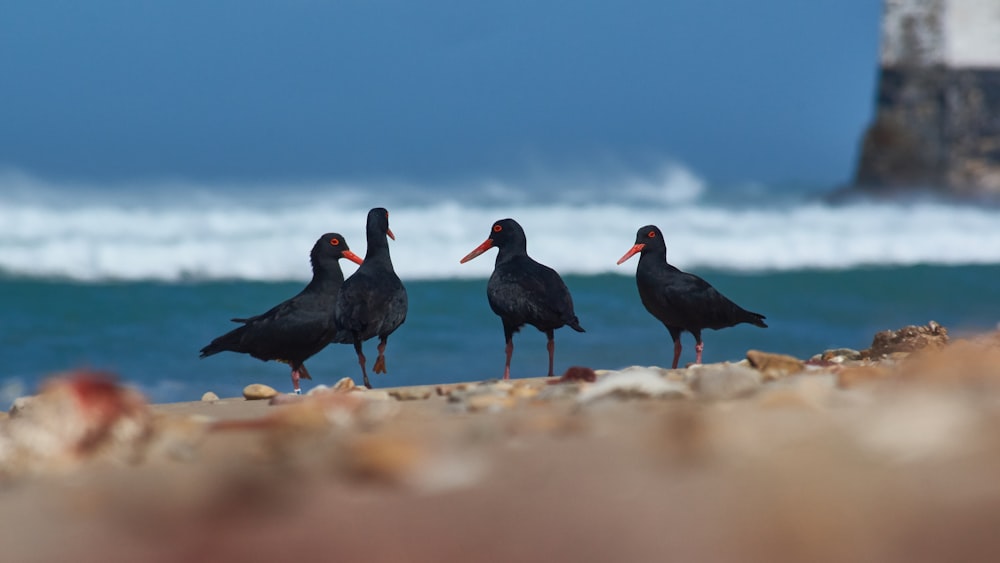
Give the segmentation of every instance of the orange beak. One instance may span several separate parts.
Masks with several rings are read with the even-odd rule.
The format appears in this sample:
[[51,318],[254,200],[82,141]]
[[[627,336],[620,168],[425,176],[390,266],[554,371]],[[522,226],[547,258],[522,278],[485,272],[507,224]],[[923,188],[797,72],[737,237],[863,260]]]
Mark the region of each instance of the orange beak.
[[344,257],[359,265],[363,264],[363,260],[356,254],[349,250],[345,250],[340,253]]
[[465,263],[480,255],[492,247],[493,242],[492,239],[487,239],[481,244],[460,260],[460,263]]
[[391,230],[387,226],[387,235],[393,240],[395,240],[395,237]]
[[617,265],[620,265],[626,261],[634,255],[642,251],[645,245],[644,243],[637,243],[628,251],[617,261]]

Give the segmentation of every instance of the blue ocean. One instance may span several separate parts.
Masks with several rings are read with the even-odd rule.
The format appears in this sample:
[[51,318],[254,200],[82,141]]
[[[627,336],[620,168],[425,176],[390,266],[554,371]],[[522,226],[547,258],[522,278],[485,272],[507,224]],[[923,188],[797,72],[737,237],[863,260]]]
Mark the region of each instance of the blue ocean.
[[[832,347],[866,348],[877,330],[936,320],[958,336],[997,328],[1000,314],[1000,208],[929,200],[828,202],[825,187],[747,185],[711,186],[682,165],[669,165],[655,176],[589,179],[549,177],[522,183],[478,181],[463,185],[414,185],[392,181],[242,185],[162,182],[106,186],[61,184],[14,173],[0,174],[0,402],[34,391],[45,377],[72,368],[109,370],[156,402],[196,400],[206,391],[236,397],[247,383],[262,382],[287,392],[291,387],[287,366],[228,352],[199,360],[198,349],[235,326],[228,319],[258,314],[298,292],[311,275],[307,256],[315,240],[324,232],[339,231],[358,254],[364,255],[364,217],[371,206],[387,207],[396,241],[389,241],[393,262],[409,293],[407,322],[390,337],[386,353],[388,374],[371,377],[375,387],[488,379],[503,375],[504,343],[500,320],[490,311],[484,291],[496,251],[463,265],[458,260],[485,239],[493,221],[509,216],[519,221],[527,233],[529,254],[563,274],[585,333],[556,332],[556,372],[574,364],[613,369],[633,365],[669,365],[673,348],[667,331],[641,306],[634,281],[635,259],[620,266],[614,264],[633,243],[638,226],[653,223],[663,229],[671,264],[700,275],[741,306],[767,316],[768,330],[746,325],[705,333],[705,362],[738,360],[752,347],[806,357]],[[315,379],[303,388],[361,375],[351,346],[332,345],[305,363]],[[543,376],[548,366],[544,335],[528,326],[516,338],[511,374],[515,377]],[[694,339],[685,334],[682,362],[694,361]],[[370,360],[375,356],[374,341],[364,346]],[[343,260],[345,276],[357,267]]]

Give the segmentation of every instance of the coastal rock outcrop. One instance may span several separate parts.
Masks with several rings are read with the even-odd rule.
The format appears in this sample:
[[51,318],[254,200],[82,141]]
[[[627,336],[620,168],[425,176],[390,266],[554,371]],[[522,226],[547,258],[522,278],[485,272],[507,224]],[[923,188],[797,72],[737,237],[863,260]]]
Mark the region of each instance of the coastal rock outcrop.
[[881,41],[880,68],[875,116],[864,135],[854,182],[856,188],[866,193],[891,194],[914,190],[963,197],[1000,197],[1000,89],[1000,43],[994,39],[1000,35],[1000,15],[993,0],[885,0]]

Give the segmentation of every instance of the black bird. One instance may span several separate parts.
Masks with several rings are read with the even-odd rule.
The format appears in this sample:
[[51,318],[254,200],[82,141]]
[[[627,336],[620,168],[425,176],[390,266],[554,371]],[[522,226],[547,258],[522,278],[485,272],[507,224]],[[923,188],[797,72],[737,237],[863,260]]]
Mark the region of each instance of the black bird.
[[661,231],[656,226],[648,225],[638,230],[634,246],[616,263],[621,264],[637,253],[641,253],[636,273],[636,280],[641,301],[649,312],[666,326],[674,342],[674,354],[672,368],[676,369],[682,348],[680,338],[683,331],[687,331],[694,335],[696,342],[696,363],[701,364],[704,346],[700,332],[707,328],[715,330],[746,322],[767,329],[763,315],[745,310],[724,296],[700,277],[682,271],[666,262],[666,246]]
[[556,271],[530,258],[526,251],[526,238],[523,229],[515,220],[507,218],[494,222],[489,238],[463,258],[459,263],[465,263],[493,247],[498,247],[498,252],[494,269],[487,286],[487,296],[491,308],[502,320],[506,342],[504,379],[510,379],[510,365],[513,349],[512,335],[526,324],[530,324],[546,334],[549,358],[548,376],[553,376],[554,350],[554,330],[566,325],[578,332],[585,332],[575,315],[571,296],[566,285]]
[[345,279],[339,264],[339,258],[346,258],[360,264],[363,260],[350,250],[343,236],[337,233],[326,233],[317,241],[310,254],[313,276],[311,282],[299,293],[262,314],[248,318],[232,320],[243,325],[215,339],[199,352],[202,358],[224,351],[245,353],[263,361],[273,360],[290,364],[294,392],[300,392],[299,379],[312,379],[303,362],[320,351],[333,340],[343,341],[344,335],[338,335],[332,317],[339,291]]
[[367,247],[364,262],[353,275],[344,282],[336,304],[335,320],[339,330],[349,332],[349,342],[353,342],[362,371],[365,386],[371,388],[366,371],[366,359],[362,352],[362,342],[375,336],[379,336],[378,356],[374,365],[374,373],[386,373],[384,352],[388,336],[392,333],[405,321],[408,304],[406,289],[394,271],[390,257],[387,237],[396,240],[388,225],[388,211],[382,207],[369,210],[366,227]]

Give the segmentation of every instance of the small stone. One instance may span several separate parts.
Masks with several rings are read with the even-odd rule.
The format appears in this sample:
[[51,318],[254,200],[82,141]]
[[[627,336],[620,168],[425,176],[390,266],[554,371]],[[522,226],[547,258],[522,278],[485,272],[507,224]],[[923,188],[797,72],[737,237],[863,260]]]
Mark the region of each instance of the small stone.
[[488,385],[492,390],[509,392],[515,386],[509,381],[499,381],[486,384],[483,385]]
[[277,390],[265,384],[254,383],[246,386],[243,390],[243,395],[246,400],[256,400],[269,399],[279,394]]
[[215,393],[211,391],[202,394],[201,401],[206,402],[212,402],[220,400],[219,396]]
[[594,370],[588,367],[578,366],[573,366],[568,368],[561,377],[547,381],[548,384],[556,384],[570,382],[596,382],[597,376]]
[[31,408],[31,404],[36,400],[36,396],[23,396],[14,400],[12,405],[8,412],[11,417],[15,417],[22,414]]
[[422,386],[418,387],[407,387],[395,389],[388,391],[388,394],[392,397],[400,401],[419,400],[426,400],[435,392],[434,388],[427,386]]
[[754,350],[747,351],[747,359],[752,367],[756,368],[763,376],[765,381],[777,379],[803,371],[805,368],[805,363],[794,357],[788,355],[771,353]]
[[836,363],[842,363],[845,361],[858,361],[862,359],[862,356],[860,352],[856,350],[848,348],[838,348],[824,351],[818,358],[822,361]]
[[696,369],[696,377],[691,385],[700,398],[708,400],[725,400],[739,398],[753,394],[761,386],[763,377],[758,371],[747,367],[725,363],[707,365]]
[[685,398],[690,396],[690,391],[685,384],[667,379],[656,369],[629,368],[620,372],[613,372],[603,377],[593,384],[585,387],[580,393],[577,399],[579,403],[586,403],[602,397],[634,398]]
[[332,388],[335,392],[349,392],[354,390],[358,388],[352,378],[348,377],[343,377],[334,384]]

